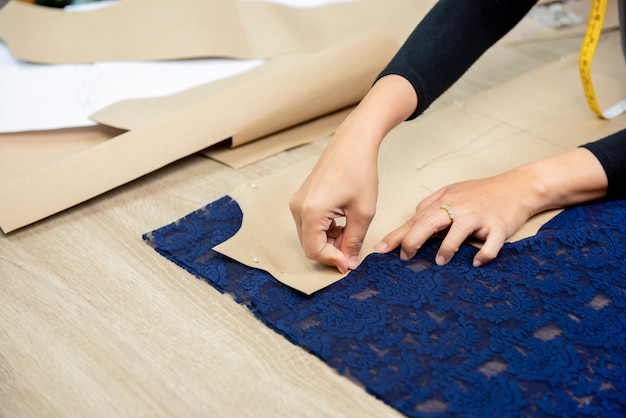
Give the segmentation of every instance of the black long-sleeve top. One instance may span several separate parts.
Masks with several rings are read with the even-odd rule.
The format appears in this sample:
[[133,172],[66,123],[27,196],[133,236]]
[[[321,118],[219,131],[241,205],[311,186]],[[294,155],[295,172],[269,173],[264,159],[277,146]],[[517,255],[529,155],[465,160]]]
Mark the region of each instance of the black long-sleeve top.
[[[409,119],[413,119],[422,113],[446,90],[463,75],[472,64],[489,48],[516,25],[536,3],[537,0],[439,0],[436,4],[417,26],[392,60],[377,78],[392,74],[403,76],[413,85],[419,99],[417,108]],[[583,145],[598,158],[607,175],[609,184],[607,192],[607,198],[619,198],[626,197],[626,129],[605,138]]]

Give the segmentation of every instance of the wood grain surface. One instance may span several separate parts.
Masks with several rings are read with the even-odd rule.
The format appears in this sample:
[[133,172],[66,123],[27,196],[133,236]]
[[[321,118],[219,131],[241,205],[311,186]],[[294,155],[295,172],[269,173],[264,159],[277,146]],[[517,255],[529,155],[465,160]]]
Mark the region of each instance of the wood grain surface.
[[[162,226],[229,193],[234,188],[318,154],[324,147],[323,139],[237,170],[199,156],[192,156],[106,194],[40,222],[0,237],[0,417],[308,417],[395,417],[401,414],[365,392],[363,388],[263,325],[247,309],[157,254],[142,239],[142,234]],[[580,37],[494,47],[428,111],[430,112],[578,50]]]

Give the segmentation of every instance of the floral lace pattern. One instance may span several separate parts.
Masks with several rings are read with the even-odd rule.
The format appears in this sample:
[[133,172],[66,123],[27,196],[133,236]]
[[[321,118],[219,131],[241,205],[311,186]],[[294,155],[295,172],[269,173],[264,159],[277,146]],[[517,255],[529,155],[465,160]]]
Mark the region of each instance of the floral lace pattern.
[[401,261],[397,253],[371,255],[344,279],[308,297],[276,281],[269,274],[240,264],[210,249],[234,234],[241,225],[242,214],[237,203],[227,196],[173,223],[143,236],[162,255],[248,307],[263,323],[318,357],[344,375],[361,383],[367,391],[406,415],[420,417],[475,416],[626,416],[626,201],[596,203],[568,209],[546,224],[535,237],[505,245],[497,259],[485,267],[473,268],[470,263],[476,248],[464,245],[450,264],[441,267],[432,263],[440,241],[430,240],[411,261]]

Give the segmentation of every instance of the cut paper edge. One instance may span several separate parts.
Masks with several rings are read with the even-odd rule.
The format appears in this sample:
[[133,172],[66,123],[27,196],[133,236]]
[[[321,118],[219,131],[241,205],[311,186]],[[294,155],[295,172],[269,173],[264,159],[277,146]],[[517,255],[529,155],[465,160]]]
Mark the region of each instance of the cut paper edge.
[[[471,98],[460,106],[450,106],[401,125],[393,130],[382,144],[379,159],[380,186],[377,211],[363,245],[362,257],[371,254],[376,243],[385,235],[411,217],[418,202],[440,188],[455,182],[494,175],[523,164],[559,153],[626,128],[626,116],[607,121],[600,121],[588,111],[578,77],[577,57],[570,57],[531,72]],[[294,223],[288,208],[288,200],[310,172],[317,159],[312,159],[247,185],[240,186],[231,195],[238,202],[243,213],[242,227],[232,238],[216,246],[215,250],[246,265],[265,270],[279,281],[306,294],[311,294],[343,278],[337,270],[306,259],[298,241]],[[549,220],[561,211],[556,210],[540,214],[530,219],[508,242],[512,242],[533,236]],[[611,73],[615,65],[623,66],[620,54],[605,54],[596,64],[595,72]],[[626,84],[616,77],[606,77],[603,88],[625,92]],[[604,48],[619,48],[619,44],[607,43]]]

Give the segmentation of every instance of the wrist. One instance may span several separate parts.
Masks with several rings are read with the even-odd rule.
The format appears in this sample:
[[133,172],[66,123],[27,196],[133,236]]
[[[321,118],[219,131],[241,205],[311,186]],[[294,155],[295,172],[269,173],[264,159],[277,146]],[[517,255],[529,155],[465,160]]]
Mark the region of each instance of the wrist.
[[526,192],[527,196],[522,196],[527,203],[533,215],[549,209],[560,208],[593,200],[605,196],[608,185],[606,174],[600,163],[591,152],[583,148],[578,148],[522,166],[511,171],[519,180],[527,184],[527,188],[522,187]]
[[542,170],[538,169],[537,164],[527,164],[514,169],[510,172],[516,177],[517,182],[515,188],[520,191],[519,201],[526,206],[529,218],[539,213],[553,208],[553,194],[548,183],[542,174]]
[[350,132],[349,137],[358,137],[372,145],[379,146],[383,139],[391,130],[409,117],[414,112],[417,105],[417,96],[413,87],[405,78],[398,75],[388,75],[378,80],[350,115],[344,121],[337,131]]

